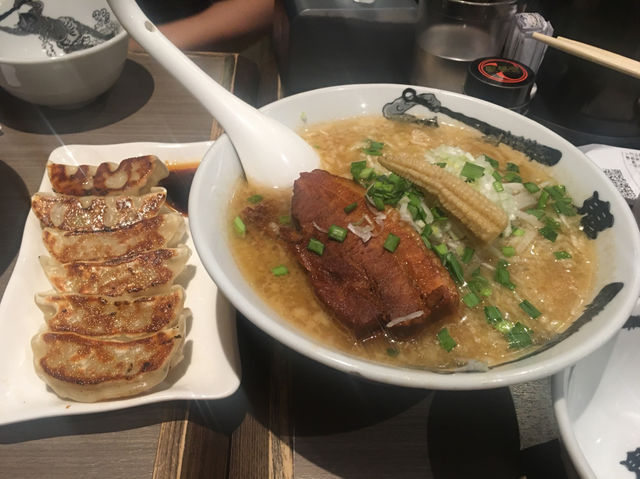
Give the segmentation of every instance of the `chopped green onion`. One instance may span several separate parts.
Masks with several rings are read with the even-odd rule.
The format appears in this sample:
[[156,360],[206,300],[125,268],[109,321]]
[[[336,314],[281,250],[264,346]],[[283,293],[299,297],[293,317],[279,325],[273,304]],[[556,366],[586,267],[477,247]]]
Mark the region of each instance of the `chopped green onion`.
[[446,267],[450,273],[456,284],[461,285],[464,281],[464,277],[462,267],[453,253],[447,253],[444,262]]
[[544,188],[545,192],[546,190],[550,196],[555,200],[561,200],[564,196],[565,198],[566,188],[562,185],[551,185],[553,186],[548,186]]
[[246,233],[246,227],[244,223],[240,217],[236,216],[233,221],[233,226],[235,231],[239,236],[244,237]]
[[449,333],[447,328],[442,328],[437,334],[437,336],[440,346],[449,353],[457,344],[456,341],[451,337]]
[[470,292],[463,296],[462,300],[467,307],[472,308],[479,304],[481,301],[479,297],[474,293]]
[[507,269],[508,263],[503,260],[499,260],[496,268],[494,277],[495,281],[511,290],[515,290],[515,285],[511,282],[510,278],[510,274]]
[[283,276],[289,273],[288,269],[283,265],[280,265],[271,269],[273,275],[276,276]]
[[541,193],[537,203],[537,209],[541,210],[545,208],[547,204],[550,194],[545,190],[544,189]]
[[436,253],[440,256],[444,258],[448,251],[448,250],[446,245],[443,243],[437,245],[433,248]]
[[562,201],[557,201],[553,203],[553,207],[556,212],[565,216],[575,216],[577,212],[574,206],[570,202]]
[[256,204],[262,201],[263,200],[263,196],[258,194],[256,194],[247,198],[247,200],[251,203]]
[[431,208],[432,215],[434,216],[434,221],[443,221],[447,219],[446,215],[436,206],[436,207]]
[[280,224],[285,225],[291,224],[291,217],[288,215],[281,215],[283,216],[279,216],[278,220]]
[[441,168],[445,168],[447,165],[447,163],[445,162],[440,162],[436,163],[437,166]]
[[374,171],[372,167],[366,167],[360,172],[359,179],[363,179],[366,180],[370,178],[374,175]]
[[385,207],[385,204],[383,199],[377,196],[373,198],[374,206],[380,211],[384,211]]
[[543,219],[543,220],[546,226],[548,226],[554,230],[555,231],[559,231],[561,224],[561,223],[548,216]]
[[544,211],[537,209],[529,209],[525,212],[534,216],[538,219],[541,219],[544,215],[545,214]]
[[480,274],[480,268],[477,268],[472,274],[472,278],[468,282],[469,289],[479,296],[489,297],[492,293],[492,289],[489,280],[484,277]]
[[396,250],[398,246],[400,241],[399,237],[391,233],[390,232],[386,239],[383,246],[386,250],[392,253]]
[[314,238],[311,238],[307,246],[307,249],[321,256],[323,254],[325,246],[322,242]]
[[348,231],[344,228],[334,224],[329,227],[328,232],[328,236],[332,239],[339,242],[343,242],[346,238]]
[[486,319],[489,324],[494,325],[504,320],[500,311],[497,307],[493,306],[485,306],[484,311]]
[[522,183],[522,178],[516,173],[512,171],[507,171],[503,177],[502,180],[503,183],[512,183],[516,182],[518,183]]
[[514,256],[516,252],[514,247],[510,246],[505,246],[501,248],[502,254],[506,257],[510,257]]
[[521,348],[530,345],[532,342],[531,336],[532,332],[529,328],[518,322],[514,324],[504,319],[498,308],[494,306],[485,306],[484,311],[487,322],[493,326],[497,330],[503,334],[509,343],[509,348]]
[[541,315],[541,312],[534,307],[529,301],[525,300],[523,300],[519,305],[522,310],[530,317],[533,319],[535,319]]
[[465,162],[465,163],[461,171],[460,175],[473,180],[480,178],[484,175],[485,168],[470,162]]
[[511,330],[514,324],[509,321],[503,319],[503,320],[499,321],[494,324],[493,325],[495,329],[505,335],[507,335]]
[[392,194],[397,187],[397,185],[388,181],[388,179],[382,176],[377,178],[374,184],[375,193],[380,195],[384,197]]
[[394,185],[398,185],[402,182],[402,178],[396,174],[395,173],[391,173],[388,177],[388,181]]
[[554,252],[554,256],[559,260],[572,258],[572,255],[569,253],[565,251],[561,250],[562,251],[558,251]]
[[544,188],[544,190],[554,201],[552,206],[557,213],[567,216],[575,216],[577,212],[572,203],[572,199],[566,195],[566,188],[562,185],[553,185]]
[[493,187],[496,192],[502,192],[505,190],[501,181],[494,181],[493,183]]
[[432,234],[433,230],[431,226],[432,225],[426,224],[423,229],[421,233],[421,236],[425,237],[429,237]]
[[421,239],[426,247],[429,249],[432,249],[433,247],[431,243],[428,238],[422,235],[421,234]]
[[484,158],[494,169],[498,169],[499,167],[499,162],[485,154],[484,153]]
[[514,236],[518,237],[523,236],[525,232],[524,229],[520,228],[515,228],[512,232],[512,236]]
[[357,202],[353,202],[345,207],[344,210],[345,213],[348,214],[355,210],[357,208],[358,204]]
[[519,349],[528,346],[532,344],[532,330],[521,323],[517,322],[506,334],[510,349]]
[[375,156],[380,156],[382,155],[382,151],[381,151],[384,145],[384,143],[371,140],[372,139],[367,139],[367,143],[368,143],[367,147],[363,149],[363,152],[368,155]]
[[548,225],[541,228],[538,230],[541,235],[546,239],[554,243],[556,239],[558,234],[553,227],[552,227]]
[[419,218],[419,211],[417,207],[413,205],[409,204],[408,203],[407,208],[408,210],[411,215],[411,216],[414,221]]
[[468,264],[471,260],[474,254],[475,250],[472,248],[465,246],[461,259],[464,264]]
[[540,189],[535,183],[530,182],[526,182],[522,185],[527,189],[528,192],[533,194],[534,193],[538,192]]
[[493,178],[497,181],[502,182],[502,176],[498,171],[494,171],[492,174]]
[[521,172],[518,165],[514,163],[508,162],[506,166],[506,170],[509,171],[517,173]]
[[360,173],[365,169],[367,164],[366,160],[361,160],[363,161],[352,162],[350,166],[350,171],[354,179],[354,180],[358,181],[360,178]]

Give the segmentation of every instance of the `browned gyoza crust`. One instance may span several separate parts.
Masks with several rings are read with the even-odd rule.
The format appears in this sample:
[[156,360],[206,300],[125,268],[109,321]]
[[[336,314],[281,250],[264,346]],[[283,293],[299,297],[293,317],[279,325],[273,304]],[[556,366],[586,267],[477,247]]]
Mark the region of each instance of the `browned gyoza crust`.
[[164,380],[170,368],[182,359],[182,349],[185,331],[185,321],[184,316],[176,327],[164,330],[148,336],[122,341],[87,337],[72,333],[44,332],[34,337],[32,343],[36,372],[58,395],[80,401],[89,402],[134,395],[155,386]]
[[166,201],[166,189],[155,186],[149,193],[139,196],[132,195],[112,196],[90,196],[80,197],[51,193],[40,192],[33,195],[31,203],[32,210],[43,226],[57,228],[61,230],[80,232],[103,231],[121,228],[158,214]]
[[125,194],[139,194],[141,190],[154,185],[161,179],[169,175],[166,167],[155,155],[146,155],[123,160],[119,163],[105,162],[97,166],[89,165],[71,165],[48,163],[47,168],[54,192],[75,196]]
[[128,256],[119,257],[101,261],[80,261],[68,263],[60,263],[45,256],[40,257],[40,261],[46,276],[57,291],[67,293],[74,293],[92,295],[118,296],[127,295],[149,295],[164,291],[171,287],[175,278],[182,272],[191,253],[188,247],[183,244],[175,248],[165,248]]
[[163,329],[173,327],[183,309],[185,292],[182,286],[174,285],[168,293],[137,298],[84,295],[69,293],[36,294],[36,302],[43,312],[48,326],[51,332],[72,332],[87,336],[122,336],[153,333]]
[[[374,215],[367,206],[363,188],[351,181],[318,169],[308,173],[303,173],[294,184],[292,203],[292,216],[298,226],[301,237],[294,244],[299,261],[307,271],[318,298],[334,313],[336,318],[362,339],[380,332],[392,320],[410,315],[417,317],[390,327],[389,331],[396,336],[406,338],[416,333],[430,321],[454,310],[458,303],[458,291],[450,276],[434,253],[427,249],[411,226],[400,220],[394,210],[388,210],[381,225],[376,225],[376,235],[366,242],[351,232],[342,243],[329,239],[326,232],[332,224],[346,228],[348,224],[366,220],[364,214],[372,220]],[[401,241],[393,254],[382,246],[390,232],[399,237]],[[319,255],[306,248],[311,237],[320,240],[325,246],[323,255]],[[351,213],[344,213],[344,207],[355,202],[359,206]]]
[[88,261],[111,258],[163,248],[169,245],[174,245],[182,238],[185,228],[184,219],[177,213],[166,213],[139,221],[131,225],[109,231],[83,232],[66,231],[55,228],[44,228],[42,235],[43,243],[53,258],[60,262],[65,263],[75,261]]

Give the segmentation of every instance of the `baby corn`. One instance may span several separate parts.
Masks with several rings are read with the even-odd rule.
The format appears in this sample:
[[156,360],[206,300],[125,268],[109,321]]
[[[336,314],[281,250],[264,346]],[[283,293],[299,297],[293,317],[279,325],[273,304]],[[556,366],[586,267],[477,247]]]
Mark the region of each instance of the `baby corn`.
[[508,218],[505,212],[481,193],[462,180],[436,165],[432,164],[422,158],[396,157],[383,156],[379,158],[379,162],[388,169],[412,182],[419,187],[438,198],[443,207],[459,220],[476,236],[481,240],[488,243],[495,239],[507,226]]

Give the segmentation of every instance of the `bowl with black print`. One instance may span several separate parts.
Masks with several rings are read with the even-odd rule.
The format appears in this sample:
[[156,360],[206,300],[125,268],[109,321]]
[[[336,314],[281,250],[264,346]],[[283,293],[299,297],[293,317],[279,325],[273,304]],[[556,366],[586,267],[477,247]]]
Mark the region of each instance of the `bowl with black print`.
[[13,96],[32,103],[51,107],[70,108],[84,105],[109,89],[121,74],[127,54],[127,34],[103,0],[88,0],[80,2],[69,0],[0,0],[0,86]]
[[[640,236],[627,204],[600,169],[570,143],[525,116],[492,103],[461,94],[415,86],[384,84],[365,84],[323,88],[288,97],[263,108],[263,112],[309,139],[319,151],[328,152],[322,134],[341,136],[345,130],[342,121],[379,121],[387,125],[380,130],[362,129],[362,137],[344,149],[338,143],[334,151],[354,152],[375,171],[377,158],[391,158],[401,142],[421,142],[447,128],[468,130],[487,151],[493,147],[517,151],[527,157],[520,166],[523,179],[529,168],[542,169],[562,188],[541,180],[531,214],[540,206],[548,212],[548,219],[564,208],[561,190],[570,194],[579,217],[579,236],[586,236],[594,249],[597,267],[592,274],[589,292],[576,307],[574,321],[550,338],[541,337],[544,314],[562,319],[554,308],[573,301],[576,293],[567,283],[555,284],[553,294],[561,299],[552,304],[525,292],[526,271],[513,290],[488,266],[484,277],[496,282],[491,293],[478,304],[461,303],[454,323],[440,322],[433,335],[419,333],[417,341],[426,340],[424,351],[436,350],[441,357],[460,353],[471,309],[480,311],[478,327],[495,336],[500,344],[516,347],[517,321],[526,321],[533,331],[534,345],[512,360],[486,365],[483,355],[457,367],[416,366],[401,362],[412,341],[395,341],[392,357],[368,356],[335,345],[326,340],[333,323],[321,321],[323,334],[303,329],[316,318],[313,313],[303,317],[301,322],[293,323],[296,305],[282,307],[258,287],[262,284],[275,284],[292,277],[299,265],[295,256],[273,259],[263,256],[251,263],[242,262],[254,251],[250,247],[240,254],[237,245],[256,237],[260,228],[252,219],[250,211],[257,211],[253,202],[262,197],[236,190],[243,182],[243,172],[229,139],[223,135],[205,156],[195,176],[189,199],[190,226],[196,249],[207,271],[236,308],[249,320],[282,343],[315,360],[342,371],[379,382],[418,388],[457,390],[493,388],[548,377],[579,361],[614,336],[627,318],[640,292],[640,278],[635,267],[640,256]],[[561,213],[554,222],[543,219],[533,232],[540,245],[548,241],[553,249],[546,267],[562,273],[567,251],[558,251],[551,230],[567,219]],[[501,300],[508,297],[511,301],[536,303],[539,312],[516,305],[508,317],[497,318],[496,309],[507,311]],[[335,242],[319,223],[314,234],[333,255],[341,243]],[[311,284],[312,293],[316,270],[310,269],[282,298]],[[504,265],[515,270],[517,261],[508,247],[494,254],[509,257],[496,263],[496,271]],[[383,133],[405,128],[409,121],[410,135],[381,141]],[[498,182],[513,182],[505,178],[518,176],[507,163],[501,167]],[[309,247],[296,249],[313,262],[325,255]],[[363,206],[360,213],[387,223],[376,211],[377,206]],[[467,286],[474,281],[474,271],[467,272],[462,283],[460,297],[468,295]],[[265,269],[260,283],[254,279],[246,264]],[[436,167],[451,168],[451,158],[435,159],[426,154]],[[374,248],[375,238],[366,242],[358,228],[346,229]],[[309,211],[326,212],[332,198],[321,198],[329,202]],[[239,198],[238,209],[230,212],[230,198]],[[510,242],[515,228],[498,240]],[[339,181],[352,179],[348,167]],[[491,177],[486,179],[491,191],[497,186]],[[314,138],[306,136],[316,130],[314,125],[322,125]],[[446,326],[453,342],[440,332]],[[270,225],[279,225],[280,217],[276,215]],[[337,214],[347,214],[346,202]],[[398,322],[385,323],[388,331]],[[320,178],[319,172],[303,178]],[[558,196],[555,201],[542,191]],[[488,162],[483,167],[485,173],[491,168]],[[436,238],[430,244],[438,251]],[[524,183],[516,188],[526,192]],[[530,260],[522,256],[521,265]],[[355,263],[345,256],[345,263]]]

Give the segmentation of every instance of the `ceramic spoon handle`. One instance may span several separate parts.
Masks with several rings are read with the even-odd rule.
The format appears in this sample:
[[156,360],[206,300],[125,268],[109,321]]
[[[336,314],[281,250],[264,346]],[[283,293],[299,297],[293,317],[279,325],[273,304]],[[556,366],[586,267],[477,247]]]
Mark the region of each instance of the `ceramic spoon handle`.
[[316,153],[297,135],[280,123],[264,115],[226,90],[203,71],[166,38],[144,14],[133,0],[107,0],[110,6],[124,27],[135,40],[182,84],[216,119],[228,135],[239,156],[247,178],[251,181],[278,187],[290,186],[299,173],[315,167],[318,162]]

